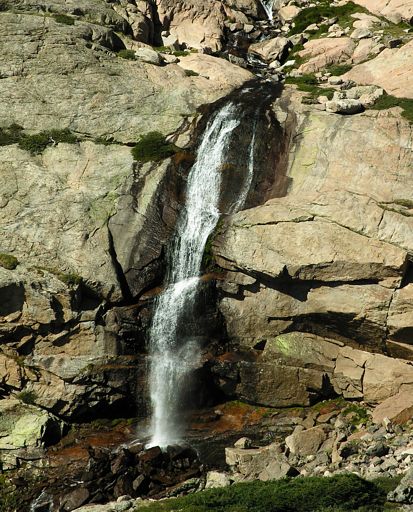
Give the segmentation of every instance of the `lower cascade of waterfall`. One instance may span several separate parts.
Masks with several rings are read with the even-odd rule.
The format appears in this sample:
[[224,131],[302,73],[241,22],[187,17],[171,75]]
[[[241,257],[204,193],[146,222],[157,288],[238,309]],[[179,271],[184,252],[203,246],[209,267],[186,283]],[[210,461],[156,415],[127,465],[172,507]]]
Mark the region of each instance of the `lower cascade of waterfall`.
[[[191,375],[200,361],[201,348],[199,343],[194,309],[199,289],[204,251],[207,240],[215,228],[222,213],[230,214],[242,209],[247,203],[255,172],[255,150],[259,120],[265,118],[268,124],[265,114],[270,98],[274,96],[274,86],[270,86],[270,91],[266,90],[258,103],[254,102],[248,110],[244,108],[245,98],[254,93],[254,87],[245,87],[235,99],[227,100],[211,117],[203,133],[196,155],[196,160],[189,173],[186,194],[186,200],[177,223],[176,231],[168,251],[165,289],[156,299],[151,328],[149,333],[150,353],[149,383],[152,408],[152,417],[150,446],[167,446],[182,441],[184,426],[182,419],[182,399],[189,386]],[[230,152],[240,153],[243,168],[242,175],[230,183],[230,195],[225,171],[230,167],[228,161]],[[188,322],[195,332],[188,332]],[[224,211],[220,211],[222,203],[226,203]]]

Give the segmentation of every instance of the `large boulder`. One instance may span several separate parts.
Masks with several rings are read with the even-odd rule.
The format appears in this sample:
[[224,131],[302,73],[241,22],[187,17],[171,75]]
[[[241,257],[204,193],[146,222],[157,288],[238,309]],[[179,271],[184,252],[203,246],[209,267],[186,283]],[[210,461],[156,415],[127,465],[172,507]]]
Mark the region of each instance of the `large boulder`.
[[280,61],[284,58],[287,49],[290,44],[289,40],[285,37],[277,37],[275,38],[269,39],[250,45],[248,51],[250,54],[257,56],[266,62],[270,62],[275,60]]
[[250,448],[246,449],[240,448],[225,448],[226,463],[230,468],[233,474],[233,479],[240,481],[247,481],[259,479],[263,481],[280,479],[295,474],[295,470],[289,465],[287,457],[283,454],[280,444],[274,443],[262,448]]
[[413,418],[413,389],[407,385],[402,387],[402,391],[386,399],[373,410],[372,418],[374,422],[380,424],[387,418],[394,424],[405,424]]
[[320,425],[303,431],[295,432],[286,438],[285,441],[287,447],[292,454],[301,455],[315,455],[320,447],[327,437],[325,431]]
[[353,80],[360,84],[374,84],[383,88],[389,93],[397,97],[413,98],[413,40],[400,47],[392,49],[388,48],[383,51],[375,58],[355,66],[343,76],[343,78]]
[[356,46],[354,40],[348,37],[341,37],[332,39],[325,38],[319,39],[312,39],[304,44],[304,49],[297,54],[302,58],[306,60],[299,68],[300,71],[304,73],[311,73],[316,72],[330,65],[349,62]]
[[390,501],[409,505],[413,504],[413,467],[405,475],[396,489],[388,494],[387,499]]
[[[23,461],[27,461],[39,459],[43,456],[43,448],[58,441],[63,432],[63,422],[46,411],[37,408],[14,398],[9,398],[0,400],[0,460],[2,464],[2,469],[11,469],[17,467],[19,463],[19,459]],[[29,398],[29,395],[20,395],[26,402]]]
[[410,0],[355,0],[356,3],[364,7],[374,13],[385,17],[394,23],[399,23],[403,20],[410,22],[413,18],[413,2]]
[[[217,362],[213,370],[224,381],[223,391],[230,390],[230,395],[252,403],[275,407],[308,406],[318,400],[340,395],[347,399],[364,399],[371,403],[379,403],[384,400],[383,404],[378,406],[376,414],[379,423],[386,415],[401,422],[407,421],[411,414],[411,399],[406,399],[413,384],[413,364],[409,361],[400,360],[379,354],[374,354],[346,346],[342,343],[308,333],[298,332],[290,332],[266,340],[264,350],[254,360],[234,362],[220,367]],[[228,384],[230,379],[237,381],[232,389]]]

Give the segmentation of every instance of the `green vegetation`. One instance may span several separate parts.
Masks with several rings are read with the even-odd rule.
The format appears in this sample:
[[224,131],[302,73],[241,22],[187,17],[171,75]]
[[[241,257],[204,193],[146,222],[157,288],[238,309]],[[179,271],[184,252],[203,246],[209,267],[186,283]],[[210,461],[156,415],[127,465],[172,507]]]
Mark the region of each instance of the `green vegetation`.
[[406,118],[413,125],[413,99],[405,98],[397,98],[391,95],[383,95],[369,108],[377,110],[383,110],[394,107],[400,107],[403,109],[402,116]]
[[384,510],[385,494],[379,487],[353,474],[336,475],[330,478],[314,477],[300,478],[266,482],[257,481],[249,483],[236,484],[226,488],[213,489],[194,494],[181,498],[154,503],[148,506],[139,508],[139,512],[165,512],[169,511],[192,512],[245,512],[249,511],[260,512],[319,512],[328,510],[341,511],[374,511],[378,512]]
[[305,31],[308,26],[315,23],[315,24],[319,25],[319,32],[326,32],[329,27],[326,25],[320,25],[324,19],[338,17],[340,25],[344,25],[354,21],[350,16],[355,13],[364,11],[366,10],[352,2],[339,6],[331,6],[329,1],[323,1],[317,6],[304,9],[298,14],[294,20],[294,25],[290,32],[290,35],[297,34]]
[[0,146],[4,146],[14,144],[19,142],[23,135],[22,132],[24,128],[19,125],[13,124],[6,128],[0,128]]
[[18,144],[20,148],[30,152],[33,155],[42,153],[47,146],[63,142],[64,143],[74,143],[79,142],[77,138],[69,129],[44,131],[37,134],[31,135],[25,134],[23,128],[17,124],[13,124],[7,128],[0,128],[0,146],[15,144]]
[[312,103],[316,101],[317,97],[321,95],[326,96],[330,99],[332,98],[335,90],[332,88],[323,88],[318,85],[318,81],[314,74],[307,74],[297,77],[287,77],[285,81],[286,84],[293,84],[297,85],[298,90],[308,93],[308,97],[303,99],[303,103]]
[[402,479],[404,475],[397,475],[399,476],[389,477],[383,476],[373,479],[372,482],[387,495],[390,492],[394,491],[399,484]]
[[173,55],[177,57],[183,57],[189,55],[190,55],[190,53],[189,51],[181,50],[175,50],[177,51],[173,51],[172,54]]
[[73,18],[67,15],[63,14],[56,14],[58,15],[54,15],[53,17],[57,23],[59,23],[69,25],[74,25],[75,21]]
[[352,66],[348,64],[335,64],[326,68],[326,72],[332,73],[330,74],[334,76],[339,76],[344,74],[352,69]]
[[59,273],[55,276],[68,286],[76,286],[81,284],[82,282],[82,277],[79,275],[75,273]]
[[77,286],[81,284],[83,280],[81,276],[73,272],[65,273],[59,270],[54,268],[40,267],[34,267],[43,274],[45,272],[52,274],[69,287],[73,286]]
[[209,236],[206,242],[203,255],[202,262],[202,268],[207,271],[214,271],[214,262],[215,262],[212,249],[214,240],[220,231],[223,225],[224,221],[222,217],[217,221],[218,222],[213,231]]
[[120,57],[124,59],[131,60],[136,60],[136,56],[134,51],[133,50],[123,49],[116,54]]
[[100,136],[93,140],[93,141],[95,144],[108,146],[109,145],[118,144],[112,139],[114,138],[107,138],[103,136]]
[[292,59],[296,62],[292,65],[283,67],[283,73],[287,73],[293,69],[297,69],[301,64],[305,63],[307,59],[300,56],[299,54],[303,49],[304,51],[304,46],[302,44],[299,44],[295,45],[291,48],[288,56],[288,60],[292,60]]
[[153,47],[154,50],[163,53],[173,55],[177,57],[183,57],[189,55],[192,53],[186,50],[173,50],[173,48],[166,46],[160,46],[158,47]]
[[73,144],[78,142],[78,138],[67,129],[63,130],[52,130],[40,132],[39,134],[29,135],[22,135],[18,143],[21,148],[31,153],[32,155],[41,154],[48,146],[60,143],[66,143]]
[[195,72],[195,71],[188,69],[185,70],[185,75],[189,77],[194,76],[199,76],[199,73]]
[[32,391],[22,391],[15,396],[24,403],[27,404],[34,404],[37,398],[36,392]]
[[8,270],[13,270],[18,266],[19,262],[17,258],[13,256],[8,254],[0,253],[0,266]]
[[132,149],[132,154],[135,160],[140,162],[159,161],[174,155],[179,149],[174,144],[166,142],[164,134],[155,131],[154,132],[150,132],[142,136],[137,143]]
[[348,419],[352,425],[357,426],[366,424],[370,418],[368,414],[367,409],[357,404],[351,404],[346,408],[342,411],[344,415],[349,417]]

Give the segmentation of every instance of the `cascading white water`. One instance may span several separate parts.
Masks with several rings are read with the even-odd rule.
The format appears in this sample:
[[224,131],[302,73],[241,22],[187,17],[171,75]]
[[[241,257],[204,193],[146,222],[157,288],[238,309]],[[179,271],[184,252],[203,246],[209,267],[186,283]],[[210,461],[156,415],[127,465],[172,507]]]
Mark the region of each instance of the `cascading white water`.
[[265,11],[268,17],[269,21],[273,22],[273,8],[275,1],[276,0],[260,0],[261,4]]
[[222,167],[227,148],[233,131],[239,124],[239,108],[230,101],[210,119],[199,147],[196,160],[189,174],[185,206],[179,219],[172,249],[169,260],[168,281],[165,289],[157,299],[150,334],[150,372],[149,379],[152,408],[152,435],[149,445],[162,447],[179,442],[182,435],[182,423],[179,417],[179,404],[186,378],[198,363],[199,349],[195,340],[179,339],[179,324],[184,315],[193,304],[197,290],[205,245],[209,236],[214,229],[220,216],[219,205]]

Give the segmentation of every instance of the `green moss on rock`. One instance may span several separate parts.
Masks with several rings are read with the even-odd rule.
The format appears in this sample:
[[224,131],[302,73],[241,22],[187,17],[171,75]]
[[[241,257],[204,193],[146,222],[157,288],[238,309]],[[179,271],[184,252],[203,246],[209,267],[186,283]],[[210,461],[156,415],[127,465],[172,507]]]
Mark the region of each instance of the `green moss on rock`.
[[18,259],[12,255],[1,253],[0,254],[0,266],[8,270],[14,270],[17,266],[19,263]]
[[133,50],[123,49],[116,54],[120,57],[127,60],[136,60],[136,56],[134,51]]
[[57,14],[53,16],[54,19],[57,23],[69,25],[74,25],[75,21],[73,18],[65,14]]
[[406,118],[409,122],[409,123],[413,124],[413,99],[405,98],[398,98],[391,95],[385,94],[378,99],[371,107],[371,109],[380,110],[384,110],[395,107],[399,107],[403,109],[402,116]]

